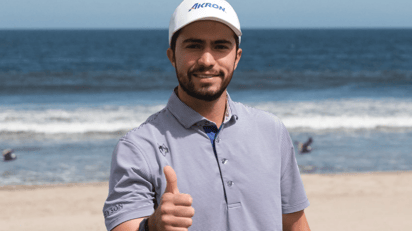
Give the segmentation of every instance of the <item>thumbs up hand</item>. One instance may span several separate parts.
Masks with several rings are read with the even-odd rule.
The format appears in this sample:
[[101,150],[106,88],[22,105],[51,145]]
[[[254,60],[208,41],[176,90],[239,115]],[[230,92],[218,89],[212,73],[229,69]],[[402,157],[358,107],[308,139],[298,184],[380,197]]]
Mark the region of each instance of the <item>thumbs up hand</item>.
[[193,201],[192,197],[188,194],[180,194],[177,185],[177,179],[176,174],[172,167],[166,166],[164,169],[164,174],[165,174],[167,183],[166,188],[161,200],[160,204],[154,213],[149,219],[149,230],[164,231],[182,231],[187,230],[192,224],[192,218],[195,212],[193,207],[191,206]]

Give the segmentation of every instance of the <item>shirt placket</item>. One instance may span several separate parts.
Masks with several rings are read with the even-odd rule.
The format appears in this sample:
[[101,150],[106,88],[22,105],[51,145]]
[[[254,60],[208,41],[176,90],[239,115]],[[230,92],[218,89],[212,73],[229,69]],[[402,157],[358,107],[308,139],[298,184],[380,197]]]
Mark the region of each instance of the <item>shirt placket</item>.
[[[234,179],[234,174],[233,167],[231,164],[230,158],[227,154],[229,153],[225,150],[225,146],[223,137],[225,124],[228,122],[227,118],[223,124],[222,122],[221,128],[218,130],[215,124],[206,122],[202,123],[204,132],[210,139],[217,162],[219,169],[226,202],[229,209],[239,207],[240,205],[239,193],[238,188]],[[214,130],[217,131],[213,140],[213,135],[208,135],[208,131],[213,132]],[[214,125],[214,129],[210,128]]]
[[216,158],[217,158],[220,171],[226,199],[227,205],[229,209],[236,208],[240,206],[240,201],[239,192],[234,175],[236,170],[233,165],[233,162],[228,154],[228,150],[226,150],[227,144],[224,143],[228,141],[224,138],[224,128],[225,124],[223,124],[215,139],[214,148]]

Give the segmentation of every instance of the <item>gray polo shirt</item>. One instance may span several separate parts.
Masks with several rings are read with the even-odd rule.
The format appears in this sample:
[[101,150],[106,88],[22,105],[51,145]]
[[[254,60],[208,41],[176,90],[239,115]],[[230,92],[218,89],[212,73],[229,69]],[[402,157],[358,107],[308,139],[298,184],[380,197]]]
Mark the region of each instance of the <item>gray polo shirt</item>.
[[195,212],[193,224],[188,230],[214,230],[219,231],[230,230],[234,231],[249,230],[282,230],[282,214],[295,212],[305,209],[309,204],[301,179],[289,133],[279,119],[272,114],[234,102],[228,97],[229,118],[226,118],[215,140],[215,154],[209,138],[202,127],[212,123],[186,105],[173,93],[164,109],[148,118],[141,126],[132,130],[120,139],[113,153],[109,186],[109,194],[103,209],[107,229],[110,230],[121,223],[128,220],[151,215],[159,203],[166,186],[163,167],[169,165],[174,169],[177,175],[179,191],[192,195]]

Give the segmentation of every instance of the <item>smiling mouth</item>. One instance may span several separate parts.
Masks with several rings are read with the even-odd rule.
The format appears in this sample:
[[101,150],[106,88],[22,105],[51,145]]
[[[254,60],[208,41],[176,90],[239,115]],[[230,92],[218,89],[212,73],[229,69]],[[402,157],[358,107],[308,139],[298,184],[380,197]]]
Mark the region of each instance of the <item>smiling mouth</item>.
[[195,77],[200,78],[209,78],[218,77],[221,75],[217,74],[191,74]]

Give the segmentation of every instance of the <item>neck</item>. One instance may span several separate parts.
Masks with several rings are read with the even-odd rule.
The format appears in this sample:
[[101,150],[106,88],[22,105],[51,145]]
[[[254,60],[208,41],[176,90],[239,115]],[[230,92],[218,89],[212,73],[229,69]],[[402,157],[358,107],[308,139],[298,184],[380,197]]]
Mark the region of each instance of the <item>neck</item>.
[[177,92],[179,99],[194,110],[204,117],[210,121],[214,122],[217,126],[219,128],[223,122],[225,114],[227,98],[227,93],[226,91],[217,99],[213,101],[206,101],[195,98],[189,95],[184,91],[179,86]]

